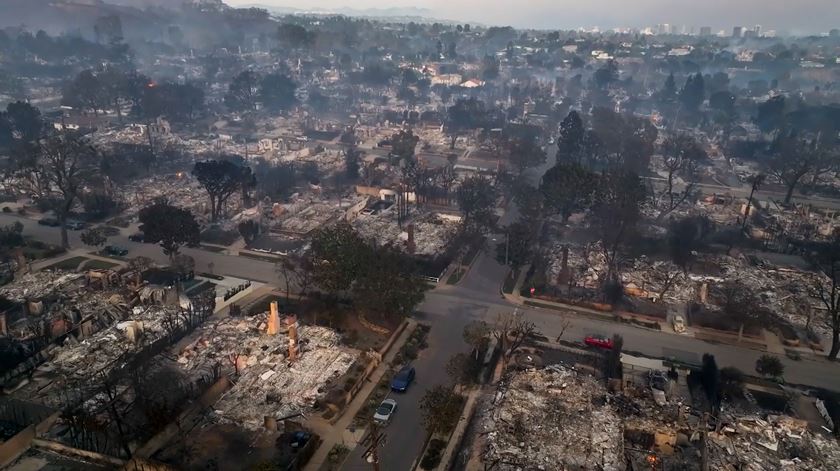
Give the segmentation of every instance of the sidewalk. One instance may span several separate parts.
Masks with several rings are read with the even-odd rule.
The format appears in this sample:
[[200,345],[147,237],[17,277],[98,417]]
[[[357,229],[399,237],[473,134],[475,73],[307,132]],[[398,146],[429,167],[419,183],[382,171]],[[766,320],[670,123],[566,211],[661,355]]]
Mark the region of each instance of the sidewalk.
[[[348,429],[357,413],[367,401],[369,396],[387,370],[400,348],[406,341],[417,326],[417,322],[409,318],[408,325],[394,343],[376,370],[372,372],[365,385],[347,406],[339,420],[335,423],[326,435],[321,435],[322,443],[305,467],[304,471],[317,471],[326,463],[328,455],[333,446],[342,443],[352,450],[358,443],[358,439],[364,434],[363,429],[352,432]],[[324,424],[320,422],[315,422],[315,428],[322,429]]]

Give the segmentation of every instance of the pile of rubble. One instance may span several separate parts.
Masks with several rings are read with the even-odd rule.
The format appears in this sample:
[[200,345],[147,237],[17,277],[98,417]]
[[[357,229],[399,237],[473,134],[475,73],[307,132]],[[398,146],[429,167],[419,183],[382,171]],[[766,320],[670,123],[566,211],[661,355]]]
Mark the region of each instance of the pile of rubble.
[[724,471],[732,470],[767,471],[840,470],[840,446],[835,438],[811,432],[806,421],[784,416],[769,415],[766,420],[756,417],[746,417],[734,418],[717,432],[709,432],[709,443],[710,469]]
[[[126,211],[126,216],[134,216],[143,208],[153,203],[156,199],[163,198],[179,206],[189,210],[199,219],[206,218],[209,206],[207,193],[198,181],[187,173],[181,172],[173,175],[157,175],[139,179],[127,184],[120,188],[124,200],[128,207]],[[241,210],[239,198],[233,197],[228,199],[228,209],[232,214]]]
[[807,327],[823,338],[830,338],[830,332],[817,310],[824,308],[813,295],[813,289],[816,279],[827,277],[822,273],[775,266],[766,261],[760,260],[756,263],[751,263],[745,258],[722,257],[719,261],[722,268],[722,278],[736,280],[755,290],[761,307],[776,316],[803,330]]
[[16,303],[22,303],[28,301],[36,301],[44,299],[64,291],[80,287],[85,274],[61,271],[44,270],[23,275],[10,284],[0,287],[0,296]]
[[501,384],[481,425],[482,433],[487,436],[483,459],[484,463],[494,463],[499,470],[531,470],[584,469],[623,470],[623,445],[621,420],[612,407],[604,402],[606,391],[598,381],[591,377],[556,364],[543,370],[533,370],[515,373]]
[[181,310],[173,307],[154,306],[144,307],[138,306],[123,320],[82,340],[77,340],[69,335],[62,345],[51,352],[52,358],[37,368],[30,382],[14,394],[51,406],[61,406],[62,388],[72,384],[89,386],[100,382],[102,375],[107,375],[113,370],[124,366],[124,362],[134,353],[138,352],[167,335],[179,326]]
[[[376,241],[378,245],[392,245],[405,251],[420,255],[436,256],[444,252],[447,244],[453,233],[457,230],[458,224],[456,220],[442,217],[434,213],[424,213],[403,224],[403,228],[399,227],[395,209],[390,209],[380,213],[367,215],[363,213],[353,222],[353,226],[362,237]],[[413,249],[409,250],[409,245],[413,245]],[[414,242],[409,242],[410,237]]]
[[[550,284],[557,284],[565,287],[569,286],[569,277],[572,286],[590,289],[596,289],[600,287],[607,269],[606,259],[600,244],[596,242],[582,245],[557,242],[546,252],[548,260],[547,264],[546,275]],[[560,276],[566,271],[566,276]]]
[[214,369],[239,374],[234,386],[213,406],[219,419],[236,423],[255,429],[264,425],[265,417],[279,418],[311,408],[315,400],[325,392],[325,386],[329,381],[346,373],[358,357],[358,352],[339,346],[340,338],[336,332],[327,328],[315,326],[294,327],[298,340],[296,358],[290,359],[290,323],[280,322],[284,327],[271,336],[269,326],[269,314],[264,313],[251,317],[229,317],[203,326],[199,329],[197,338],[180,352],[177,362],[190,376],[195,377],[211,374]]
[[276,217],[274,226],[271,231],[298,236],[304,236],[321,227],[330,223],[344,218],[348,208],[345,204],[330,202],[318,199],[298,197],[289,204],[275,205],[274,213]]
[[[776,266],[768,261],[745,256],[731,256],[700,253],[686,272],[668,260],[656,260],[643,256],[623,262],[620,268],[620,276],[627,295],[678,305],[694,302],[709,304],[714,302],[700,293],[709,293],[714,286],[728,280],[736,280],[752,290],[757,294],[761,309],[805,332],[806,327],[825,339],[831,333],[821,320],[818,312],[822,307],[813,295],[814,281],[826,275],[810,271]],[[548,282],[563,289],[570,287],[598,290],[608,271],[603,252],[597,242],[586,245],[566,244],[557,242],[547,252],[548,260],[546,274]]]

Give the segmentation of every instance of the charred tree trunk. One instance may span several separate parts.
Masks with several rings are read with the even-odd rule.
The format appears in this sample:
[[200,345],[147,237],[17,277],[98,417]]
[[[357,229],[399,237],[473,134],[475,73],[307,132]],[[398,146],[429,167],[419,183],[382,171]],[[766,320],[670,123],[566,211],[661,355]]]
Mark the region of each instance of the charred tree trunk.
[[837,359],[838,353],[840,353],[840,329],[833,329],[832,336],[832,344],[831,348],[827,357],[830,361],[836,361]]
[[786,195],[784,201],[785,204],[790,204],[793,194],[794,190],[796,186],[797,182],[793,182],[788,184]]

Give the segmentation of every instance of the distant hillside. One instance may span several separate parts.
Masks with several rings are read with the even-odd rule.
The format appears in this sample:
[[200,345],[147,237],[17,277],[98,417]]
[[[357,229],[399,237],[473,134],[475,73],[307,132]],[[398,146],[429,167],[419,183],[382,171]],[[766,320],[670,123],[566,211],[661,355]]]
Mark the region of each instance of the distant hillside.
[[246,6],[266,9],[271,13],[276,15],[297,14],[317,14],[321,15],[332,14],[360,17],[385,18],[403,18],[408,17],[433,19],[435,13],[429,9],[413,7],[398,7],[376,8],[360,9],[349,7],[335,8],[331,9],[323,8],[301,8],[265,5],[256,3]]
[[[157,14],[147,10],[142,10],[132,6],[107,3],[100,0],[2,0],[2,15],[0,15],[0,27],[22,26],[31,31],[44,30],[51,34],[58,34],[69,31],[78,31],[85,35],[90,35],[95,21],[102,16],[113,15],[118,15],[122,21],[124,29],[128,33],[132,27],[147,27],[157,22],[160,18]],[[136,1],[123,0],[123,3],[137,4]],[[177,2],[167,1],[166,4],[170,6]],[[152,2],[155,0],[141,0]]]

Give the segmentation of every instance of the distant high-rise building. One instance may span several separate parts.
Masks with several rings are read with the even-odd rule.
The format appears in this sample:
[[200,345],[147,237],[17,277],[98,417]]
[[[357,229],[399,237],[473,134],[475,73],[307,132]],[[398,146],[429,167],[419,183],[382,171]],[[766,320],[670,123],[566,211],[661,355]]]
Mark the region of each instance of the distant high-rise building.
[[670,34],[675,35],[679,34],[680,32],[678,25],[671,25],[670,28]]
[[709,26],[704,26],[700,28],[700,36],[711,36],[712,34],[712,28]]
[[761,25],[756,25],[754,28],[755,36],[760,37],[762,28]]
[[741,26],[735,26],[733,29],[732,37],[737,38],[738,38],[742,37],[743,33],[743,27]]
[[831,31],[830,29],[829,36],[832,37],[840,37],[840,29],[832,29]]
[[754,38],[758,36],[755,31],[756,30],[748,29],[743,31],[743,37],[746,38]]

